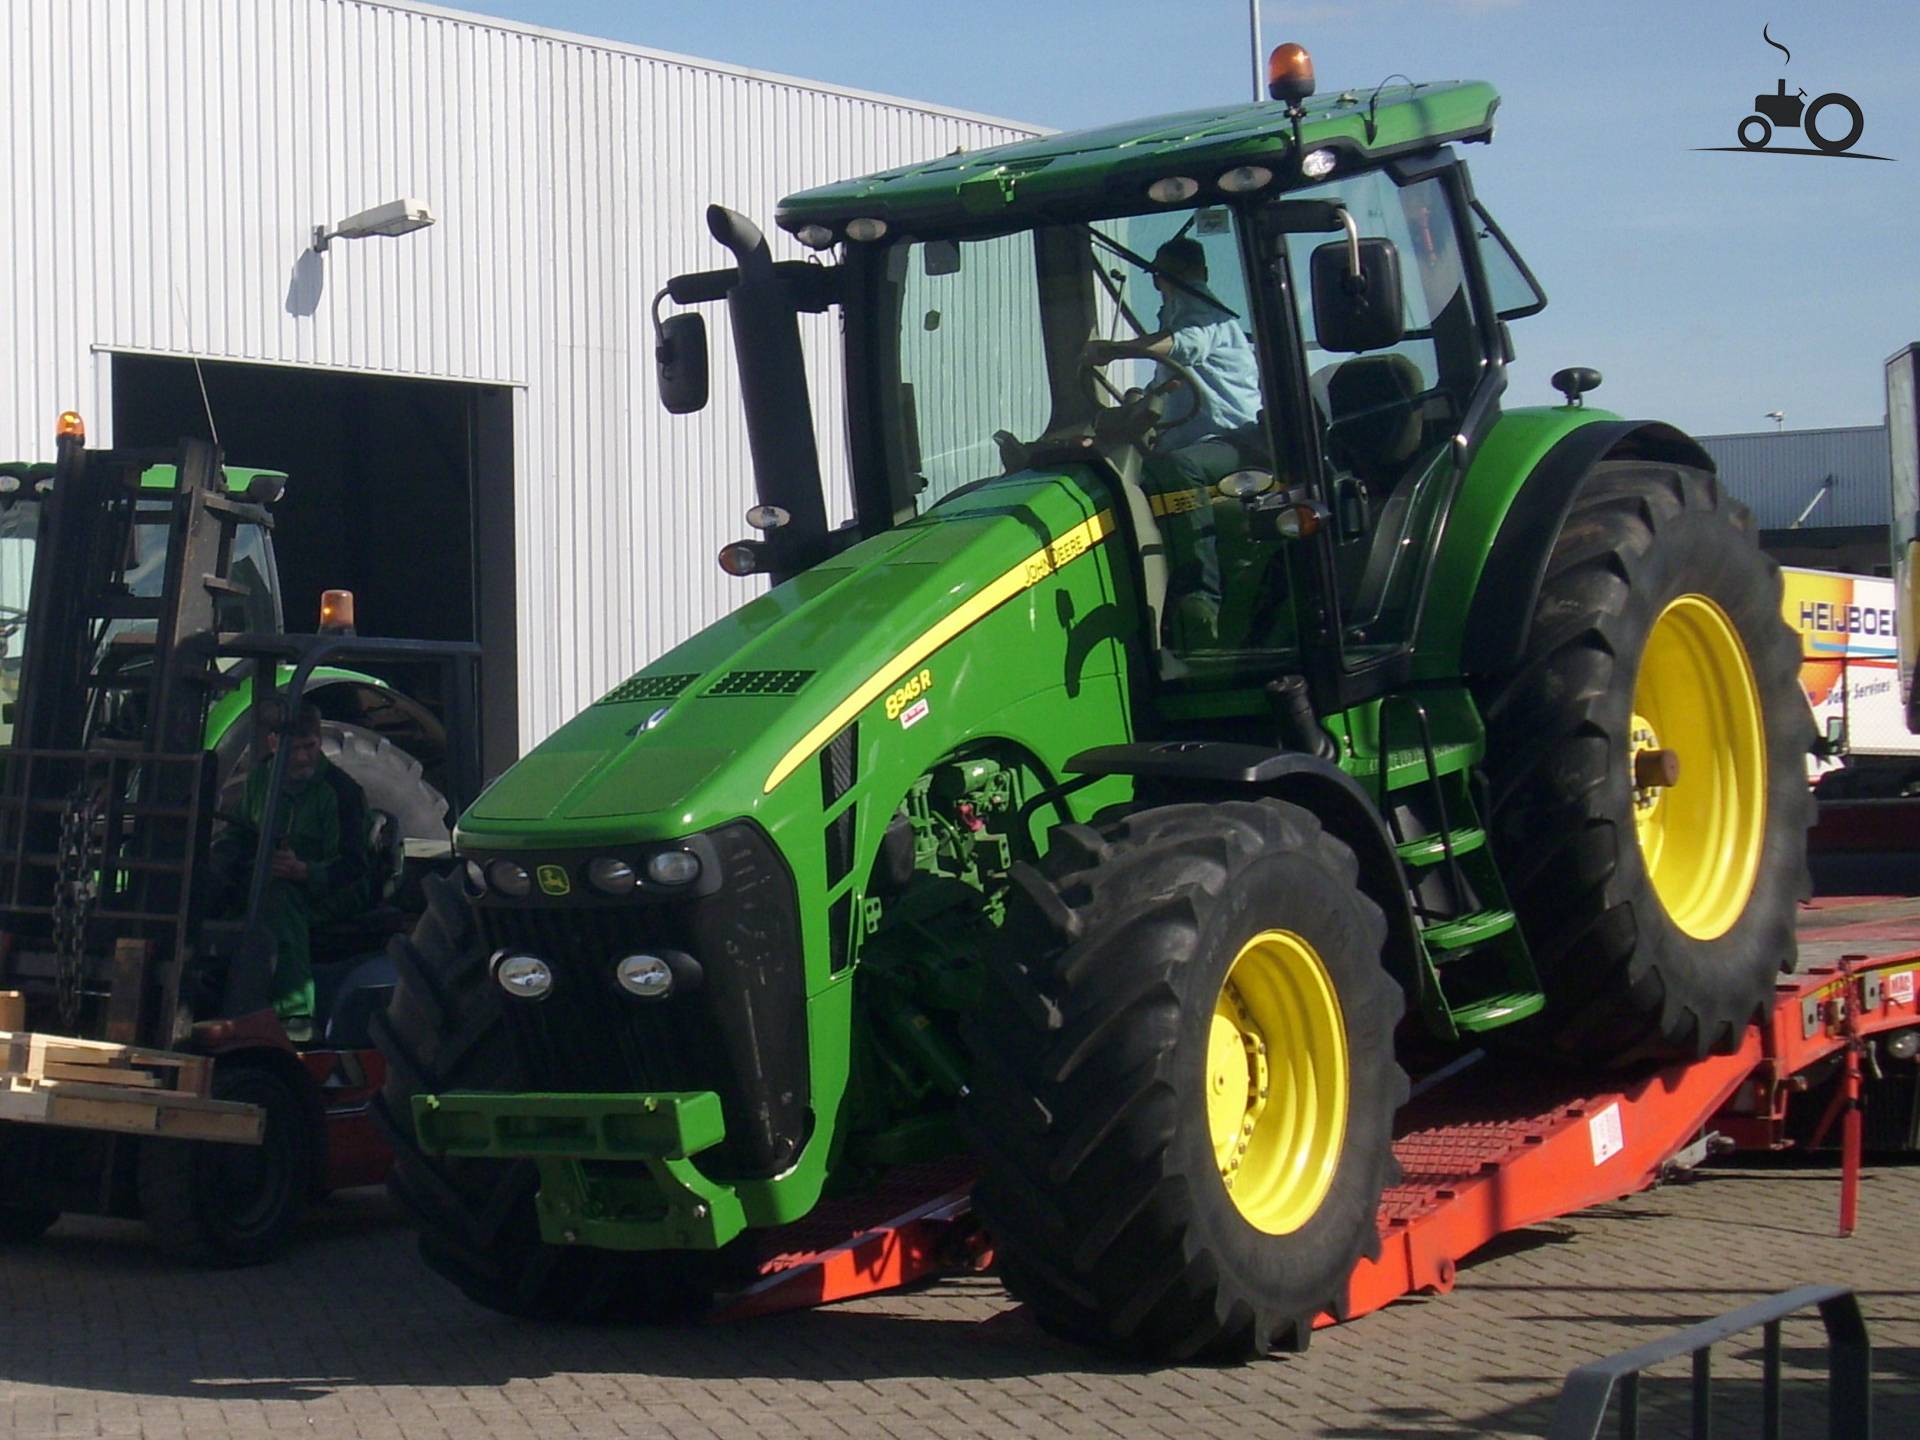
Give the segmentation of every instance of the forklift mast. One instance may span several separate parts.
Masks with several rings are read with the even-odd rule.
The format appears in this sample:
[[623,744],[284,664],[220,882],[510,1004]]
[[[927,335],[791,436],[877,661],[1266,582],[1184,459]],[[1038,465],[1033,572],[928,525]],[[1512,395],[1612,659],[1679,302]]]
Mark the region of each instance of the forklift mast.
[[[246,592],[229,574],[235,530],[241,523],[272,524],[265,507],[226,494],[217,447],[186,439],[174,451],[86,450],[78,421],[64,418],[50,494],[45,495],[30,595],[32,624],[15,712],[14,744],[0,751],[0,986],[24,992],[28,1027],[130,1044],[165,1045],[171,1038],[182,979],[196,941],[214,803],[215,760],[203,744],[209,706],[226,681],[217,662],[220,601]],[[168,509],[166,567],[158,595],[135,595],[129,575],[140,559],[139,527],[163,498]],[[171,463],[176,477],[171,492],[142,488],[142,475],[153,465]]]
[[[84,749],[101,740],[155,754],[199,751],[219,671],[213,661],[220,599],[245,594],[245,586],[229,577],[235,528],[244,522],[272,526],[267,508],[225,494],[219,449],[201,440],[184,440],[176,451],[87,451],[80,435],[62,435],[39,534],[30,603],[33,624],[16,711],[15,741],[20,749]],[[142,489],[141,477],[151,466],[171,463],[177,480],[170,496],[166,572],[159,596],[133,595],[127,576],[140,554],[136,533],[143,501],[150,510],[165,492]],[[108,627],[118,620],[153,625],[150,634],[143,629],[102,650]],[[126,650],[148,663],[129,665],[106,650]]]

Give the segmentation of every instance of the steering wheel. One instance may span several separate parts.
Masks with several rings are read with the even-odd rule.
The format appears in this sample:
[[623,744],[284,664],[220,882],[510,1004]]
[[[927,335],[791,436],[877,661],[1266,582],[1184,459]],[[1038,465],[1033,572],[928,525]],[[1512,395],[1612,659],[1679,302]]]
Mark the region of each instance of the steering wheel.
[[[1184,425],[1198,414],[1201,406],[1199,381],[1194,371],[1183,363],[1155,353],[1145,343],[1129,342],[1108,342],[1112,359],[1141,358],[1165,367],[1171,374],[1168,379],[1140,388],[1123,391],[1106,377],[1102,365],[1083,358],[1079,369],[1083,392],[1097,411],[1113,416],[1099,428],[1137,440]],[[1166,395],[1184,386],[1189,404],[1175,416],[1164,415],[1162,407]],[[1102,400],[1102,392],[1111,399],[1111,405]]]

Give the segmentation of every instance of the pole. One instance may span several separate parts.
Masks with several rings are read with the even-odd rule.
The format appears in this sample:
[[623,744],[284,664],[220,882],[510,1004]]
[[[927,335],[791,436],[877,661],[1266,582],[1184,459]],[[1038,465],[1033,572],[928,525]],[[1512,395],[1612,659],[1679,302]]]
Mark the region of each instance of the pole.
[[1256,104],[1266,99],[1263,47],[1261,33],[1260,0],[1249,0],[1249,23],[1252,71],[1252,99]]
[[1839,1238],[1850,1238],[1856,1229],[1862,1152],[1862,1054],[1865,1042],[1859,1030],[1857,1017],[1863,992],[1855,978],[1853,964],[1864,956],[1844,956],[1841,961],[1846,1009],[1843,1021],[1843,1032],[1847,1045],[1843,1083],[1845,1108],[1842,1120],[1841,1157],[1842,1161]]

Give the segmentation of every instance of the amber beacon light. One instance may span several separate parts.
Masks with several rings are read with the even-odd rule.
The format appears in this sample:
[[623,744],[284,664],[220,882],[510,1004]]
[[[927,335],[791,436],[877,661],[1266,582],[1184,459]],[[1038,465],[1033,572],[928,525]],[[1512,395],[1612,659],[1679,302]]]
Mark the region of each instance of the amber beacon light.
[[1311,57],[1304,47],[1295,43],[1282,43],[1271,52],[1268,63],[1268,93],[1274,99],[1297,105],[1312,95],[1315,89],[1315,78]]
[[61,413],[56,423],[56,440],[71,438],[84,443],[86,435],[86,426],[83,418],[78,412],[69,410]]
[[351,635],[355,633],[355,609],[353,592],[345,589],[331,589],[323,591],[321,598],[319,631],[324,634],[340,634]]

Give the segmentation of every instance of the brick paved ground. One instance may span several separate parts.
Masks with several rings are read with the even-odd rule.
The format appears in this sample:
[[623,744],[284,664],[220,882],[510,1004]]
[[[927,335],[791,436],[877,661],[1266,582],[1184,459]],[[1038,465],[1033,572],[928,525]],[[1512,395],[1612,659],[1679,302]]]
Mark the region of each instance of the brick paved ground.
[[[217,1276],[173,1269],[135,1226],[68,1219],[37,1247],[0,1256],[0,1435],[169,1437],[344,1436],[636,1435],[685,1437],[838,1436],[1267,1435],[1378,1436],[1542,1433],[1566,1369],[1797,1282],[1840,1280],[1860,1286],[1877,1350],[1876,1406],[1883,1436],[1920,1435],[1920,1304],[1912,1255],[1920,1224],[1920,1166],[1874,1166],[1866,1179],[1861,1233],[1847,1243],[1830,1238],[1838,1191],[1831,1171],[1804,1168],[1722,1171],[1527,1232],[1463,1271],[1453,1295],[1404,1303],[1317,1338],[1309,1354],[1227,1369],[1132,1370],[1103,1365],[1036,1332],[989,1279],[970,1279],[824,1311],[721,1327],[672,1331],[523,1326],[472,1307],[416,1265],[406,1230],[377,1191],[339,1197],[314,1213],[289,1261]],[[1821,1434],[1818,1321],[1789,1324],[1790,1434]],[[1722,1351],[1723,1435],[1753,1434],[1754,1344]],[[1685,1406],[1685,1364],[1648,1383],[1645,1404]]]
[[[255,1270],[211,1274],[178,1269],[156,1253],[139,1225],[69,1218],[36,1247],[0,1252],[0,1437],[97,1436],[198,1440],[285,1435],[405,1440],[538,1435],[714,1437],[1119,1436],[1396,1436],[1541,1435],[1566,1370],[1795,1284],[1836,1280],[1859,1288],[1876,1350],[1876,1415],[1882,1437],[1920,1436],[1920,1164],[1870,1167],[1856,1237],[1836,1240],[1837,1175],[1812,1165],[1724,1169],[1514,1235],[1463,1269],[1451,1296],[1408,1300],[1316,1338],[1309,1354],[1230,1368],[1127,1369],[1103,1364],[1038,1332],[990,1278],[974,1278],[816,1312],[727,1326],[666,1330],[523,1326],[472,1306],[416,1263],[410,1236],[381,1192],[351,1192],[316,1210],[288,1260]],[[1811,963],[1854,949],[1885,951],[1913,944],[1915,904],[1860,899],[1803,915],[1803,952]],[[1787,1434],[1823,1434],[1824,1356],[1817,1319],[1789,1323]],[[1721,1348],[1716,1364],[1722,1436],[1757,1434],[1757,1337]],[[1642,1393],[1647,1433],[1685,1434],[1686,1362],[1650,1376]]]

